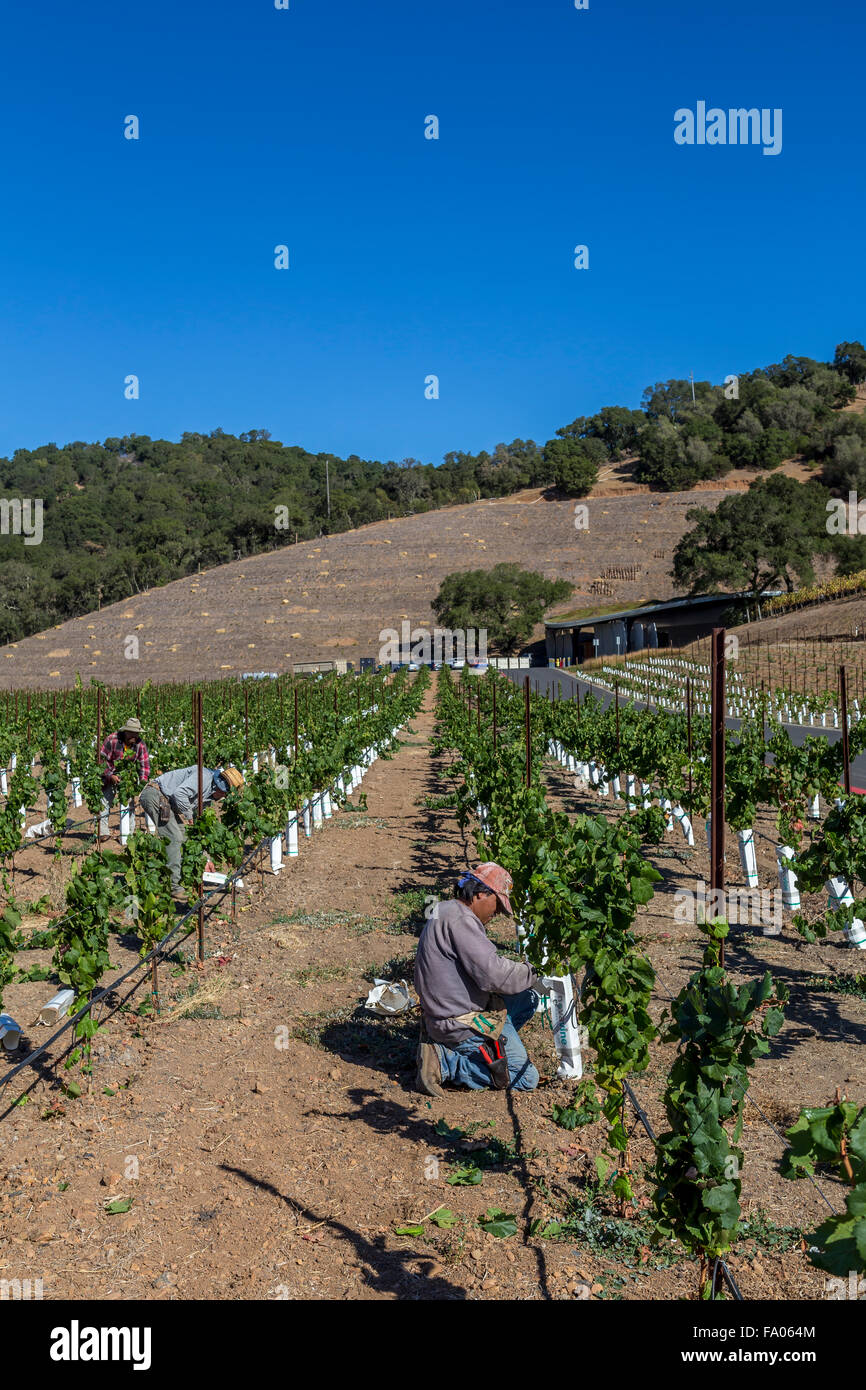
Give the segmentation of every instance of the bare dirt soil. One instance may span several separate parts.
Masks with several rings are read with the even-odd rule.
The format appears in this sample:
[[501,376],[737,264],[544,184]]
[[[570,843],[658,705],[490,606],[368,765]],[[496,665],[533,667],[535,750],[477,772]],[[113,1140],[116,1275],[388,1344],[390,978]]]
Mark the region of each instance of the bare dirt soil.
[[[449,808],[424,805],[443,791],[429,748],[432,695],[395,759],[377,761],[351,804],[301,845],[301,855],[278,876],[249,874],[236,926],[224,915],[207,926],[207,961],[197,969],[191,939],[161,971],[162,1015],[145,1015],[148,981],[103,1012],[90,1087],[80,1099],[68,1098],[59,1050],[9,1084],[0,1111],[0,1278],[42,1278],[47,1299],[463,1299],[680,1298],[694,1295],[696,1268],[669,1249],[648,1246],[648,1186],[640,1174],[653,1149],[638,1125],[631,1144],[640,1206],[625,1222],[598,1192],[594,1159],[604,1145],[601,1125],[565,1132],[551,1121],[551,1101],[565,1102],[572,1086],[551,1079],[557,1065],[550,1034],[539,1017],[529,1025],[527,1044],[545,1079],[536,1094],[448,1091],[444,1101],[430,1101],[413,1089],[417,1018],[380,1019],[360,1008],[375,974],[409,980],[426,897],[447,891],[474,853]],[[866,1096],[855,1058],[866,1035],[864,1000],[807,984],[815,975],[850,976],[858,963],[851,951],[764,937],[746,928],[729,953],[734,976],[745,978],[767,966],[793,987],[786,1027],[755,1071],[752,1095],[778,1129],[791,1122],[802,1104],[825,1102],[840,1084],[860,1103]],[[744,1210],[751,1223],[730,1264],[747,1298],[821,1298],[824,1282],[803,1254],[802,1239],[827,1212],[813,1187],[779,1178],[780,1140],[751,1106],[745,1130]],[[705,850],[688,855],[670,839],[650,854],[665,874],[655,900],[640,912],[639,935],[659,974],[654,1010],[657,1017],[700,959],[699,930],[672,921],[672,891],[707,871]],[[58,866],[37,846],[17,872],[20,897],[59,896]],[[48,982],[12,985],[7,1000],[34,1048],[48,1030],[27,1026],[54,987]],[[633,1084],[657,1131],[664,1123],[660,1099],[671,1047],[655,1045],[650,1070]],[[551,764],[551,793],[571,811],[600,806]],[[476,1223],[492,1207],[517,1218],[518,1234],[504,1240],[484,1233]],[[395,1234],[444,1205],[456,1216],[449,1230],[425,1220],[423,1236]],[[565,1239],[543,1239],[529,1232],[534,1219],[572,1221]],[[480,1186],[451,1186],[447,1178],[471,1162],[481,1167]],[[121,968],[134,959],[135,940],[126,937],[111,950]],[[509,925],[497,918],[490,929],[505,950],[514,947]],[[842,1205],[837,1184],[821,1179],[831,1201]],[[47,963],[49,953],[25,952],[19,961]],[[768,853],[761,852],[762,881],[772,877]]]
[[379,523],[342,534],[290,546],[176,581],[0,649],[0,676],[5,687],[60,688],[95,676],[109,684],[207,679],[259,670],[286,671],[296,662],[342,658],[357,663],[359,656],[378,656],[382,630],[435,623],[430,605],[447,573],[514,561],[549,578],[566,578],[576,589],[562,609],[667,598],[675,593],[669,573],[674,548],[688,526],[684,516],[691,506],[717,506],[727,490],[719,486],[709,491],[589,499],[588,529],[575,529],[575,503],[534,491]]
[[[343,534],[293,545],[181,579],[0,649],[0,676],[5,687],[60,688],[94,675],[109,684],[196,680],[255,670],[289,671],[294,663],[378,655],[382,630],[434,624],[431,603],[447,573],[510,561],[576,585],[574,595],[548,615],[670,598],[676,593],[669,574],[675,547],[688,527],[686,512],[693,507],[715,508],[731,491],[743,491],[762,473],[744,469],[680,493],[656,492],[634,481],[634,457],[603,467],[587,504],[588,528],[575,529],[575,502],[540,489],[372,524]],[[815,470],[794,458],[777,470],[804,482]],[[866,410],[865,391],[845,410]]]

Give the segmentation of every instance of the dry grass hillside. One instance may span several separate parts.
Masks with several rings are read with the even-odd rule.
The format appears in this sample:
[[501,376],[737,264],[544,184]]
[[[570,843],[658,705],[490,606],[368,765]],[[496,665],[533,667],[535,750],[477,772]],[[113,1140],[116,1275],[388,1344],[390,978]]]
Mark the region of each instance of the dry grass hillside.
[[[431,603],[445,574],[512,560],[552,578],[567,577],[576,589],[561,611],[673,595],[669,572],[673,549],[686,528],[685,512],[695,505],[715,506],[730,491],[728,487],[672,494],[638,492],[588,498],[589,524],[587,530],[575,530],[574,501],[550,499],[537,491],[374,524],[355,531],[287,547],[182,579],[0,649],[4,687],[60,687],[95,675],[111,683],[217,677],[247,670],[289,670],[293,662],[377,654],[382,629],[432,623]],[[138,639],[138,660],[127,657],[131,636]]]

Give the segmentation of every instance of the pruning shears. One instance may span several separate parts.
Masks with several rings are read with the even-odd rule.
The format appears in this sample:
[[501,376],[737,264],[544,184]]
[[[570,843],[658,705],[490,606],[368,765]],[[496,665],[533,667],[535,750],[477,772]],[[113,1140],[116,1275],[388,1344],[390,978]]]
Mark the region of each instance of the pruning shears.
[[509,1069],[505,1052],[499,1039],[488,1039],[478,1047],[481,1055],[490,1070],[492,1084],[495,1089],[505,1089],[509,1081]]

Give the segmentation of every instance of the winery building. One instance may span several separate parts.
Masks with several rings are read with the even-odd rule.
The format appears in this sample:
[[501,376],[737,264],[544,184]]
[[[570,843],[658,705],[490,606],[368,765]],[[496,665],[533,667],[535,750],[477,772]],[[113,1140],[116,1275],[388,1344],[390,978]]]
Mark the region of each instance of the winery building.
[[549,664],[578,665],[596,656],[612,656],[645,649],[683,646],[710,634],[734,605],[752,596],[741,594],[714,594],[647,604],[639,607],[596,613],[576,619],[561,618],[545,622],[546,650]]

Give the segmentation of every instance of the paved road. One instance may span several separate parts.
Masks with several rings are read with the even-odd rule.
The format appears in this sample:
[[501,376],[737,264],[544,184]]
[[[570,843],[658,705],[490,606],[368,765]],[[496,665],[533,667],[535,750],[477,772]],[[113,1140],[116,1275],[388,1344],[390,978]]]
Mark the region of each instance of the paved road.
[[[530,678],[531,691],[547,695],[548,700],[555,695],[564,699],[574,699],[579,689],[582,698],[589,690],[606,707],[613,702],[613,694],[609,690],[593,685],[591,681],[573,676],[561,668],[535,667],[528,670],[506,670],[502,672],[522,687],[527,673]],[[796,725],[784,725],[795,746],[802,746],[808,737],[826,737],[831,743],[841,739],[841,730]],[[852,790],[866,793],[866,753],[852,760],[851,769]],[[735,718],[727,718],[726,727],[734,729],[739,728],[740,720]],[[636,700],[634,704],[643,705],[644,701]]]

